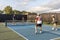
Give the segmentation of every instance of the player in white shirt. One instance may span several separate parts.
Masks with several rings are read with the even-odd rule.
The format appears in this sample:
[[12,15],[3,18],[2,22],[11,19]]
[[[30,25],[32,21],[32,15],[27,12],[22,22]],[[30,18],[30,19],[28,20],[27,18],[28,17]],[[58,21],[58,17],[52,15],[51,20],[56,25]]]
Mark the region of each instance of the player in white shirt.
[[39,15],[37,15],[35,21],[36,25],[35,29],[35,33],[37,33],[38,29],[39,26],[40,30],[40,33],[42,33],[42,17]]

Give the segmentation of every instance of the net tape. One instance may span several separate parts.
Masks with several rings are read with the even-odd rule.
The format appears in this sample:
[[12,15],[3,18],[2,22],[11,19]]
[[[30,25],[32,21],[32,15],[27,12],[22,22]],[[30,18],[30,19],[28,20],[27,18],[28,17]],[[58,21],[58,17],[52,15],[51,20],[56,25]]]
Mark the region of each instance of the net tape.
[[28,25],[32,25],[36,23],[26,21],[16,20],[12,21],[14,20],[8,20],[5,22],[5,26],[10,25],[15,26],[19,26],[23,25],[21,26]]

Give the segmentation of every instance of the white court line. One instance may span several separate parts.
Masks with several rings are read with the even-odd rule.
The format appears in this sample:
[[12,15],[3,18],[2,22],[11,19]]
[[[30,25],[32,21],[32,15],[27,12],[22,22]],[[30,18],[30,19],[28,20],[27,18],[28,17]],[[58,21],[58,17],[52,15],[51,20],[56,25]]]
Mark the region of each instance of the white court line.
[[55,40],[60,38],[59,36],[58,38],[49,39],[51,40]]
[[43,30],[54,34],[60,35],[60,32],[56,32],[48,30]]
[[16,33],[20,36],[27,40],[28,40],[28,39],[19,33],[12,29],[13,28],[7,27]]
[[[46,30],[45,31],[55,34],[60,35],[60,33],[56,32],[53,32]],[[59,36],[58,38],[49,39],[51,40],[55,40],[60,38]]]

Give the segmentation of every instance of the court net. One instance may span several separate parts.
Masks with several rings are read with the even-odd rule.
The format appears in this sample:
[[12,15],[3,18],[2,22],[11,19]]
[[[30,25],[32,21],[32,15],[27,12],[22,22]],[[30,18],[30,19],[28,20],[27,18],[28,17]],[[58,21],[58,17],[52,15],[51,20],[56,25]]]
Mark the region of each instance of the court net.
[[6,19],[5,24],[6,27],[10,25],[11,26],[20,26],[31,25],[36,24],[33,22],[28,21],[16,20],[7,20]]

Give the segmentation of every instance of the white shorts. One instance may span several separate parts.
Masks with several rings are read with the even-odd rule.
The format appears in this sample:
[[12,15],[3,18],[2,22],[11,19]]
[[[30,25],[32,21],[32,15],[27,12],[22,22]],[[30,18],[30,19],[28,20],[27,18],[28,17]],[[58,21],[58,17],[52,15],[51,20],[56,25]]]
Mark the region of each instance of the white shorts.
[[42,24],[42,21],[37,21],[37,24]]

